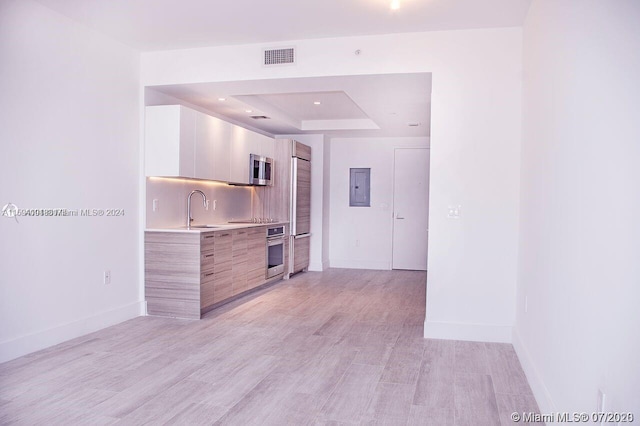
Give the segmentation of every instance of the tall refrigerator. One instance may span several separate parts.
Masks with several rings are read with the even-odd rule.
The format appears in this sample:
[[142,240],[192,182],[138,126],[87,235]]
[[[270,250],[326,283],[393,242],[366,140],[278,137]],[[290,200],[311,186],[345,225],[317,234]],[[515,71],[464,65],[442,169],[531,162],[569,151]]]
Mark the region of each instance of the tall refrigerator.
[[292,274],[298,272],[307,270],[309,263],[310,241],[310,218],[311,172],[311,148],[299,142],[291,140],[291,167],[290,204],[291,208],[290,215],[290,240],[289,273]]

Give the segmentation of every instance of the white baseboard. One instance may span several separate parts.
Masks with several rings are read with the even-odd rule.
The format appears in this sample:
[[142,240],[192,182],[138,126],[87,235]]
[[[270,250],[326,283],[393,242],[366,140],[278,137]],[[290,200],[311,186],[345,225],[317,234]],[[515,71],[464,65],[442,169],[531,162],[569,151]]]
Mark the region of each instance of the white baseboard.
[[310,271],[314,271],[321,272],[325,270],[329,269],[330,265],[329,260],[324,260],[326,261],[318,262],[310,262],[308,269]]
[[103,312],[93,316],[80,319],[76,321],[26,335],[4,342],[0,342],[0,363],[8,361],[19,357],[90,333],[119,323],[145,314],[145,302],[135,302],[110,311]]
[[424,326],[424,336],[425,338],[487,342],[511,343],[513,327],[509,326],[474,324],[425,321]]
[[533,361],[516,328],[514,326],[512,339],[514,348],[528,381],[541,413],[554,413],[558,411],[552,399],[551,395],[543,381]]
[[391,270],[391,266],[390,262],[381,261],[370,261],[352,260],[330,259],[330,266],[333,268],[360,269],[379,270]]
[[323,264],[320,262],[310,262],[308,267],[308,271],[313,271],[322,272],[323,270]]

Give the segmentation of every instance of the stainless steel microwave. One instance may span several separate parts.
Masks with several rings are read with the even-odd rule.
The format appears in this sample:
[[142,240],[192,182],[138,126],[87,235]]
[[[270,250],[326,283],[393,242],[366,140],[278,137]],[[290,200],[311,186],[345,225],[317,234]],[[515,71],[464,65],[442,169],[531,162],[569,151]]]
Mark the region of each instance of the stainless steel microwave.
[[269,186],[273,185],[273,159],[254,154],[250,154],[249,181],[251,185]]

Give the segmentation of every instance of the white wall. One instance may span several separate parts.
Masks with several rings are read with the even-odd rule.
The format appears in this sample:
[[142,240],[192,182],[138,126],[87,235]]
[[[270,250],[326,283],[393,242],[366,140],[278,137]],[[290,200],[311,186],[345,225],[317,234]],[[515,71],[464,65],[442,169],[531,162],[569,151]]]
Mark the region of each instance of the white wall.
[[[429,138],[333,138],[331,152],[331,198],[330,263],[332,267],[390,270],[392,254],[394,154],[394,148],[429,147]],[[350,168],[371,168],[371,207],[349,207],[349,192]]]
[[311,204],[310,231],[311,235],[310,240],[310,257],[308,270],[313,271],[322,271],[328,267],[328,259],[325,255],[326,249],[326,236],[328,227],[328,223],[325,224],[325,209],[328,208],[324,198],[326,194],[325,186],[325,182],[328,182],[328,177],[325,172],[329,159],[324,157],[325,149],[325,136],[320,134],[309,134],[307,135],[279,135],[275,138],[288,139],[294,139],[302,143],[311,147]]
[[[297,46],[297,62],[295,66],[267,68],[259,65],[263,44],[217,47],[146,53],[142,54],[142,84],[149,85],[276,78],[416,72],[431,72],[433,77],[432,110],[429,255],[425,335],[431,337],[510,341],[515,315],[515,296],[519,194],[519,174],[521,110],[521,66],[522,32],[519,27],[481,30],[451,31],[289,41],[282,44]],[[446,218],[449,204],[462,204],[462,218],[454,221]],[[359,48],[361,55],[353,54]]]
[[514,343],[543,413],[558,411],[594,411],[597,406],[597,390],[602,389],[607,396],[606,411],[635,411],[636,419],[640,414],[640,372],[638,361],[640,350],[640,260],[640,166],[640,126],[638,102],[640,98],[640,3],[634,0],[578,0],[558,2],[534,0],[524,26],[524,105],[519,279],[517,303],[517,324]]
[[[138,276],[139,207],[138,203],[139,143],[139,55],[128,48],[95,34],[30,0],[0,1],[0,206],[11,202],[22,208],[123,209],[126,215],[114,217],[19,217],[19,222],[0,216],[0,362],[139,315],[141,311]],[[112,284],[103,285],[103,270],[111,270]]]

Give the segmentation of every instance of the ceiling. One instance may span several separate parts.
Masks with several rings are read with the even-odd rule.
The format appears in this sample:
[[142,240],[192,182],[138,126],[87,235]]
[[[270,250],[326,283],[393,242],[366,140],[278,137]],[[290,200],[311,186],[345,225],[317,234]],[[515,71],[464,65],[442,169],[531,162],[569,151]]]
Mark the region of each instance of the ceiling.
[[[146,105],[175,103],[172,98],[176,98],[240,125],[259,130],[272,135],[321,133],[334,137],[422,137],[430,135],[431,73],[395,74],[277,79],[234,82],[221,82],[147,87]],[[159,96],[158,92],[173,97]],[[255,119],[256,115],[269,117]]]
[[[390,10],[391,0],[178,0],[37,0],[42,4],[84,25],[141,51],[148,51],[329,37],[518,26],[522,25],[531,0],[400,0],[400,9]],[[167,103],[160,94],[167,95],[240,125],[273,135],[282,134],[323,133],[333,137],[406,137],[430,135],[431,74],[427,73],[287,79],[160,86],[147,89],[147,104]],[[270,118],[256,120],[250,116],[266,116]]]
[[390,10],[391,0],[156,0],[37,0],[42,4],[87,26],[112,37],[136,49],[144,51],[187,48],[207,46],[269,42],[315,38],[429,31],[522,26],[531,0],[400,0],[400,9]]

